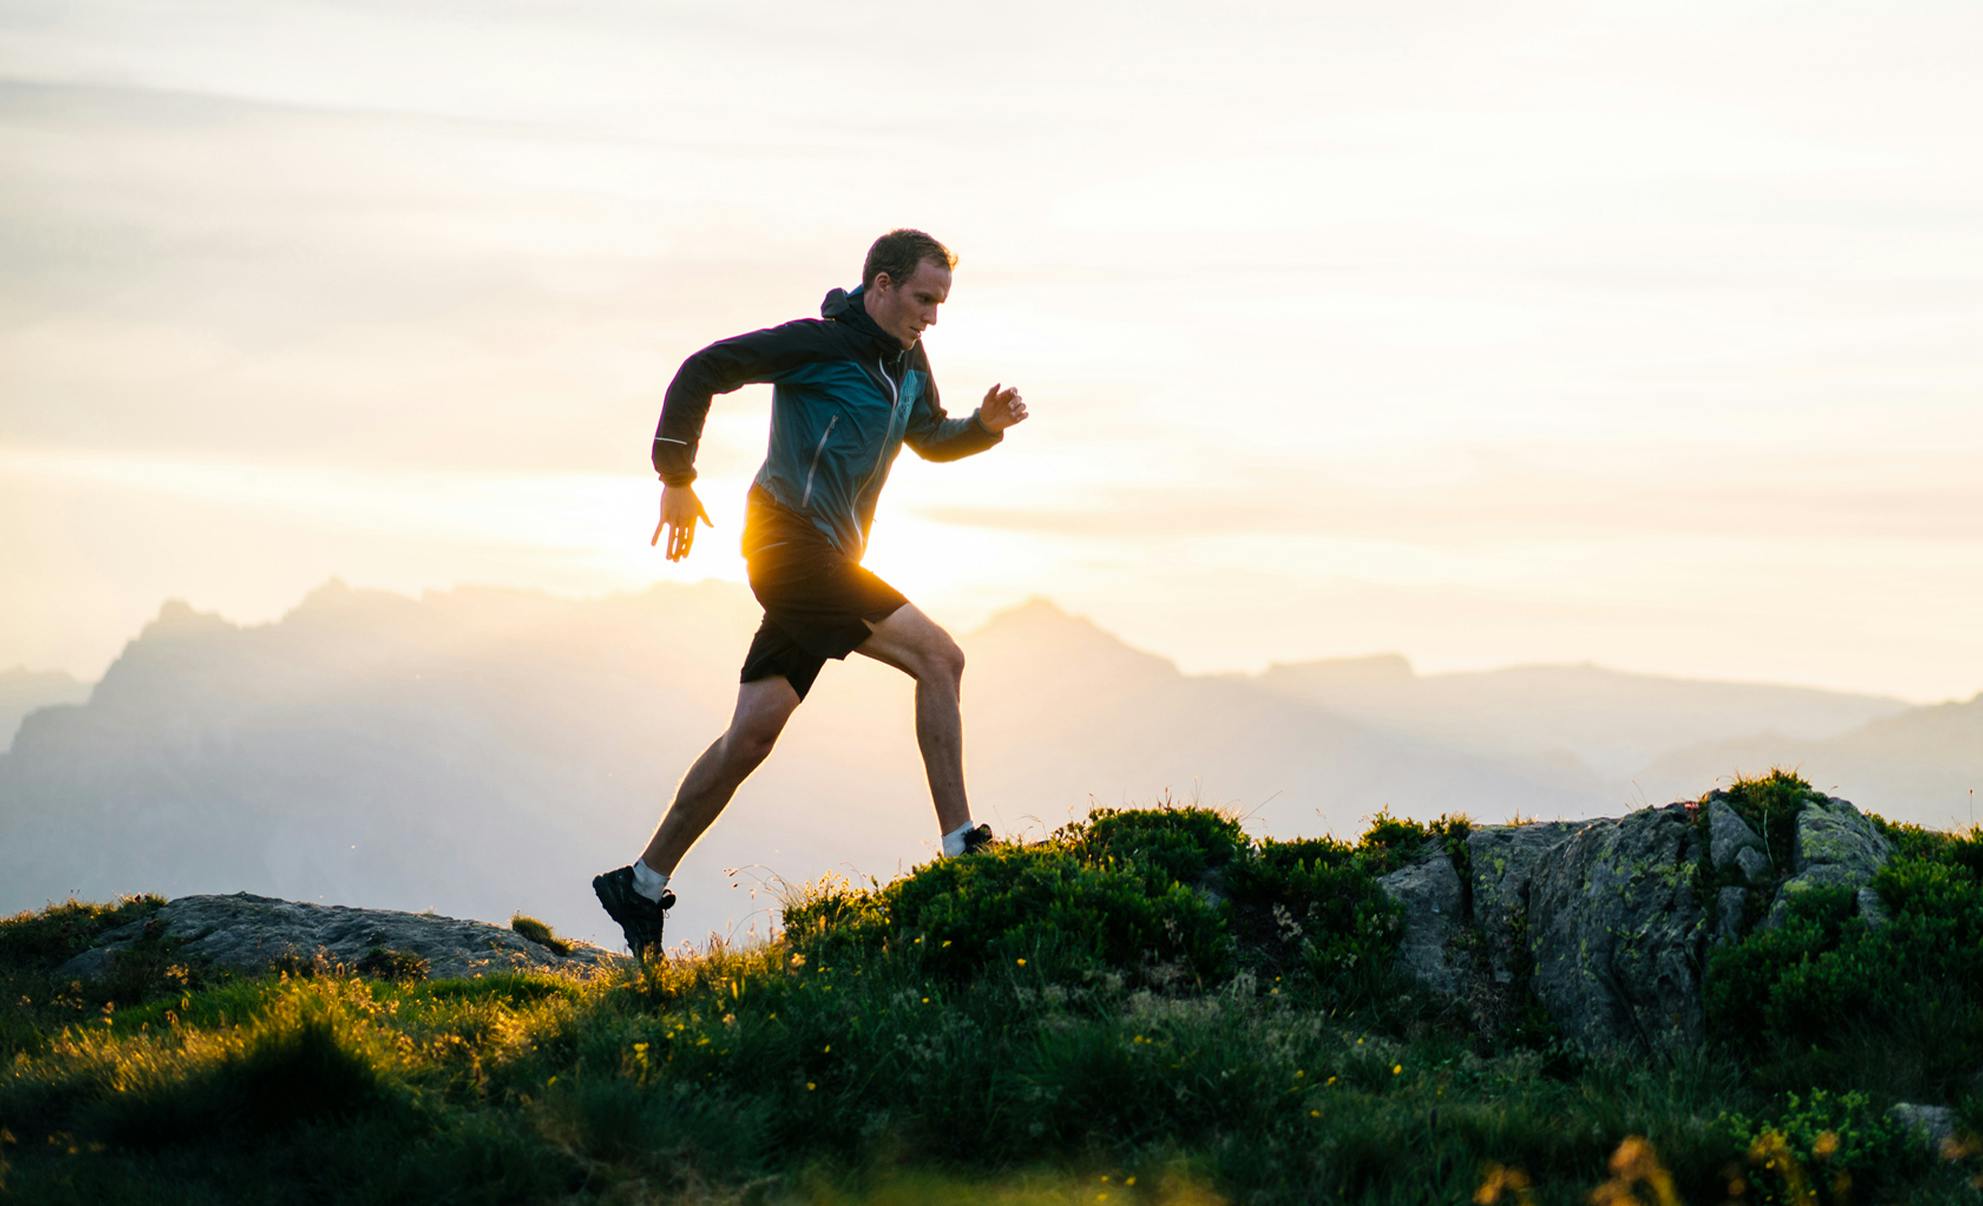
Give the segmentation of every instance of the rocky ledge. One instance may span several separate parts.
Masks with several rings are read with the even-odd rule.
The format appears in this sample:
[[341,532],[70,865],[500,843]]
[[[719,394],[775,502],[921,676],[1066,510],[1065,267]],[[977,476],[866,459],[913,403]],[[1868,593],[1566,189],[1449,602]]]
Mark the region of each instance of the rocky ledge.
[[145,918],[104,933],[93,946],[62,965],[61,974],[91,980],[110,972],[121,953],[145,943],[168,943],[176,958],[246,974],[326,963],[397,974],[460,977],[510,970],[589,973],[624,957],[587,944],[562,939],[549,946],[504,927],[431,914],[313,904],[240,893],[229,895],[198,895],[175,898]]
[[1428,841],[1409,864],[1379,881],[1404,907],[1403,968],[1431,993],[1490,1033],[1511,1029],[1527,1010],[1541,1009],[1564,1037],[1584,1048],[1676,1049],[1698,1045],[1703,1036],[1702,978],[1710,949],[1781,922],[1790,899],[1822,886],[1856,890],[1857,910],[1869,926],[1885,924],[1885,914],[1869,882],[1891,854],[1891,844],[1875,824],[1845,799],[1816,796],[1797,813],[1788,867],[1771,860],[1770,847],[1717,791],[1701,803],[1678,803],[1614,818],[1473,828],[1452,850],[1439,839]]

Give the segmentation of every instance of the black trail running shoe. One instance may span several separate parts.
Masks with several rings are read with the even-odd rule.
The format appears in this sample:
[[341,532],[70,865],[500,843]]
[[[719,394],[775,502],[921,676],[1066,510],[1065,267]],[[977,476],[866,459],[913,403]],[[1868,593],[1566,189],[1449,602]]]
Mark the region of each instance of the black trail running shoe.
[[665,911],[675,903],[674,893],[665,887],[660,902],[651,901],[635,889],[632,866],[628,865],[595,877],[592,882],[595,893],[607,913],[621,928],[629,949],[636,959],[642,962],[660,951]]
[[963,834],[963,847],[959,857],[979,851],[991,845],[994,840],[992,832],[988,824],[981,824]]

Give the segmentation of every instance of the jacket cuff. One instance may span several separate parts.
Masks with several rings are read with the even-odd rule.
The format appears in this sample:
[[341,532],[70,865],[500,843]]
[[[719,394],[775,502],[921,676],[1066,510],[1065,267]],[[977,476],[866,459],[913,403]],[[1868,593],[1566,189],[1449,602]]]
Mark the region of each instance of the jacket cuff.
[[990,429],[982,420],[981,407],[974,410],[972,418],[978,428],[994,441],[1001,441],[1003,437],[1003,432]]

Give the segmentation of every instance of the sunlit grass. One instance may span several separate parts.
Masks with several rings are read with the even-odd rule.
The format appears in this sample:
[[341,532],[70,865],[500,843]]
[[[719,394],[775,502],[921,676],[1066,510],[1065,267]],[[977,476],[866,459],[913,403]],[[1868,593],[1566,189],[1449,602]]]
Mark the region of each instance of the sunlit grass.
[[[1367,843],[1245,843],[1217,816],[1179,809],[1175,816],[1108,817],[1034,848],[922,869],[909,885],[816,884],[793,895],[780,940],[582,977],[510,972],[472,980],[394,981],[334,968],[239,980],[184,966],[163,946],[134,963],[112,994],[51,982],[51,968],[101,927],[143,914],[144,905],[74,906],[0,923],[8,984],[47,994],[25,1006],[0,1091],[6,1190],[26,1202],[226,1201],[285,1184],[315,1201],[486,1201],[1523,1202],[1793,1200],[1792,1166],[1816,1201],[1845,1201],[1834,1185],[1842,1171],[1867,1191],[1960,1189],[1983,1161],[1972,1141],[1983,1100],[1961,1102],[1963,1129],[1948,1158],[1900,1165],[1872,1107],[1839,1097],[1785,1098],[1742,1062],[1716,1050],[1675,1058],[1591,1058],[1545,1042],[1487,1044],[1383,978],[1393,929],[1338,905],[1409,845],[1459,829],[1385,820]],[[1230,896],[1211,916],[1268,918],[1228,947],[1190,930],[1204,902],[1174,878],[1215,874]],[[1092,941],[1065,942],[1070,917],[1099,931]],[[1270,904],[1299,921],[1292,936],[1271,920]]]

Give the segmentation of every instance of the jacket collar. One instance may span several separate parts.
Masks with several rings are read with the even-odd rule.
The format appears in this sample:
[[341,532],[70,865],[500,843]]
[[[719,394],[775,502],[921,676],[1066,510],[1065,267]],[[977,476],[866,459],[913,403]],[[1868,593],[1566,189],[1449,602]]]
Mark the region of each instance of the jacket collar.
[[835,287],[825,296],[821,308],[821,317],[847,325],[871,342],[875,352],[890,363],[898,364],[908,351],[893,337],[879,327],[865,309],[865,286],[858,286],[850,291]]

